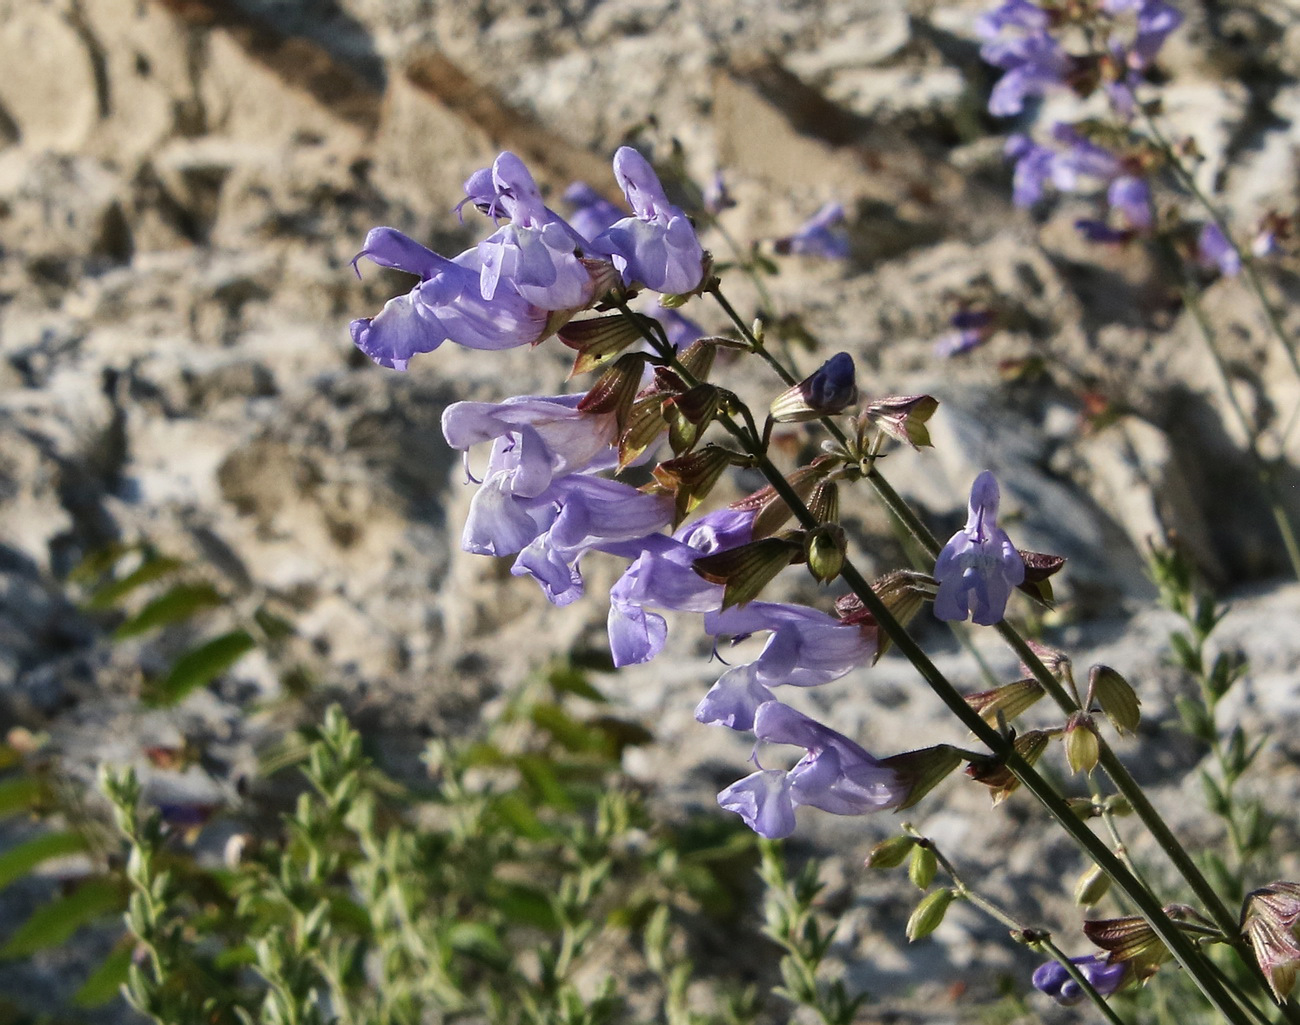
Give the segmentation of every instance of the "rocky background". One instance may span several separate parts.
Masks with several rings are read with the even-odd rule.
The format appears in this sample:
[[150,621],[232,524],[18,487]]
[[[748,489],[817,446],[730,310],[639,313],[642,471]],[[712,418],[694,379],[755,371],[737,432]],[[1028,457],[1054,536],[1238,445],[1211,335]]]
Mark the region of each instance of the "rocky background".
[[[1149,723],[1135,762],[1180,827],[1195,835],[1193,751],[1171,727],[1171,696],[1181,682],[1160,660],[1171,619],[1155,610],[1139,557],[1148,539],[1175,530],[1213,586],[1238,598],[1224,634],[1250,651],[1254,669],[1236,697],[1242,719],[1274,730],[1258,774],[1284,809],[1300,794],[1298,588],[1281,583],[1286,563],[1203,343],[1137,250],[1103,250],[1077,240],[1070,203],[1039,224],[1011,207],[1000,125],[982,114],[993,73],[979,61],[971,23],[984,4],[917,0],[852,3],[731,0],[0,0],[0,729],[46,730],[73,774],[89,779],[97,761],[141,761],[141,746],[189,741],[204,747],[210,772],[155,784],[230,801],[263,747],[303,713],[281,702],[288,665],[318,681],[311,704],[341,697],[399,772],[415,772],[425,737],[470,730],[495,697],[554,650],[601,646],[605,609],[597,597],[619,568],[589,560],[589,601],[558,611],[503,566],[459,552],[458,537],[470,492],[437,427],[448,402],[564,389],[570,354],[555,344],[487,355],[446,346],[399,375],[356,354],[345,328],[406,287],[400,275],[348,267],[368,228],[389,223],[449,253],[474,243],[485,223],[452,214],[463,179],[505,147],[519,152],[550,191],[582,178],[610,192],[607,156],[633,133],[664,159],[676,137],[697,179],[721,169],[739,203],[722,221],[741,243],[784,236],[827,199],[847,206],[853,257],[845,264],[789,258],[769,285],[779,310],[799,313],[823,352],[851,351],[868,394],[936,394],[935,449],[889,456],[887,473],[943,536],[963,519],[965,488],[981,467],[996,471],[1019,543],[1070,557],[1048,633],[1083,665],[1103,659],[1137,683]],[[1294,212],[1300,183],[1300,16],[1283,0],[1185,0],[1187,23],[1165,49],[1168,121],[1205,155],[1197,174],[1245,233],[1268,207]],[[176,654],[152,642],[109,643],[111,620],[81,612],[68,573],[105,545],[141,541],[191,563],[229,598],[229,617],[263,604],[292,622],[297,634],[277,657],[258,652],[174,711],[144,712],[135,699],[143,672]],[[893,823],[808,816],[803,841],[839,855],[833,899],[844,913],[839,952],[854,983],[958,1018],[965,990],[1020,962],[989,923],[955,912],[931,944],[900,944],[908,896],[861,875],[861,856]],[[664,658],[606,682],[659,736],[628,768],[662,784],[665,809],[703,804],[741,771],[747,746],[692,722],[692,706],[716,673],[694,623],[680,621]],[[1026,804],[990,818],[985,795],[953,783],[915,819],[980,870],[999,865],[997,892],[1062,931],[1078,922],[1060,892],[1080,864]],[[905,663],[891,659],[809,696],[833,723],[876,751],[961,737]],[[1261,421],[1291,416],[1300,391],[1240,281],[1212,285],[1205,303],[1230,352],[1238,396]],[[981,350],[943,362],[932,349],[962,295],[994,299],[1009,325]],[[868,568],[884,571],[902,560],[884,515],[864,491],[850,509],[851,532]],[[0,988],[49,1007],[70,954],[0,969]],[[978,686],[974,664],[934,624],[920,627],[958,681]],[[1300,278],[1280,264],[1266,278],[1294,337]],[[0,935],[41,896],[18,886],[0,900]],[[1285,823],[1280,875],[1296,871],[1294,822]],[[733,383],[757,399],[772,386],[746,369]],[[713,330],[725,321],[698,298],[685,311]],[[1042,376],[1008,381],[1006,367],[1043,360]],[[744,311],[754,294],[736,274],[727,291]],[[989,645],[994,668],[1012,673],[1012,659]]]

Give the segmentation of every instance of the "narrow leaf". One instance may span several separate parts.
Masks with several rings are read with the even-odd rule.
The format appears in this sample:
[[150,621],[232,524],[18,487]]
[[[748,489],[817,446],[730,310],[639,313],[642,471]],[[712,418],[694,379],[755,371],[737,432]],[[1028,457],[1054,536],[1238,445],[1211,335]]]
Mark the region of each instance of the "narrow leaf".
[[185,565],[181,560],[165,556],[155,556],[147,560],[134,570],[119,579],[114,580],[95,590],[86,603],[87,608],[93,610],[101,610],[113,607],[119,600],[139,587],[160,579],[180,569]]
[[233,666],[241,657],[256,646],[256,642],[247,631],[240,629],[217,637],[187,652],[178,659],[166,677],[148,688],[145,699],[148,704],[163,706],[176,704],[193,691],[206,685]]
[[40,863],[49,859],[84,852],[87,847],[85,837],[73,832],[52,832],[39,835],[0,854],[0,888],[5,887],[28,873]]
[[0,951],[0,957],[23,957],[64,943],[80,928],[104,916],[122,912],[126,906],[126,895],[118,881],[107,878],[91,878],[82,883],[70,893],[41,906],[19,927]]
[[115,947],[88,978],[73,997],[74,1004],[88,1008],[100,1006],[109,1002],[118,996],[122,986],[127,980],[129,968],[132,962],[134,943],[128,938]]
[[135,615],[118,627],[114,634],[115,639],[120,640],[135,636],[188,618],[201,610],[222,604],[223,598],[210,584],[180,584],[147,604]]

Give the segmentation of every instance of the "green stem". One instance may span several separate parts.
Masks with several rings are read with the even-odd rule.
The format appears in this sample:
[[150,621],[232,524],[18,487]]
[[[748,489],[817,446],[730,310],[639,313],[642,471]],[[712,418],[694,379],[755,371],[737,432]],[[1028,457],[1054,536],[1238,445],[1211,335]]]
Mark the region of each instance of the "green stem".
[[958,897],[967,901],[1011,930],[1013,936],[1046,954],[1062,966],[1109,1022],[1113,1025],[1125,1025],[1124,1021],[1097,990],[1073,961],[1056,946],[1045,931],[1028,928],[994,902],[973,890],[958,873],[954,865],[932,841],[915,831],[910,824],[904,823],[903,830],[926,844],[934,855],[937,862],[951,878]]
[[[1092,830],[1076,817],[1068,804],[1002,735],[977,714],[896,619],[852,562],[846,560],[841,575],[887,636],[958,719],[1008,768],[1072,837],[1136,904],[1149,924],[1212,1005],[1234,1025],[1246,1025],[1248,1018],[1219,980],[1205,969],[1202,953],[1171,920],[1154,894],[1146,890]],[[750,454],[758,468],[806,530],[818,527],[816,519],[759,445],[759,438],[750,438],[745,429],[728,415],[717,420]],[[675,357],[674,353],[647,331],[646,337],[689,385],[698,383]],[[1054,688],[1069,702],[1059,684],[1042,668]]]

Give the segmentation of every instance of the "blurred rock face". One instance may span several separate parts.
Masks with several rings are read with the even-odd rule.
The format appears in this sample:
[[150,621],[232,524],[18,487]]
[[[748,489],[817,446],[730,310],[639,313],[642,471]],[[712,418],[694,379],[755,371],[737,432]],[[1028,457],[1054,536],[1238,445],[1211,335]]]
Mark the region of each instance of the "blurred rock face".
[[[469,490],[438,423],[449,401],[564,390],[569,355],[554,346],[486,354],[445,347],[398,376],[355,354],[345,326],[410,286],[401,275],[370,270],[360,284],[348,264],[370,226],[389,223],[450,255],[483,237],[486,221],[452,214],[463,179],[507,147],[523,155],[552,197],[578,177],[616,197],[605,158],[653,114],[661,159],[676,136],[698,181],[722,169],[738,202],[725,221],[739,240],[780,238],[832,198],[848,207],[853,256],[847,267],[792,259],[770,285],[779,310],[800,312],[826,352],[851,351],[868,395],[934,393],[943,403],[931,426],[938,449],[888,459],[890,479],[947,534],[961,523],[968,484],[986,466],[998,471],[1008,529],[1022,546],[1070,557],[1062,592],[1080,617],[1114,613],[1150,592],[1135,566],[1146,539],[1173,528],[1220,584],[1265,577],[1283,565],[1203,350],[1140,256],[1083,246],[1066,210],[1040,228],[1012,209],[995,126],[978,114],[992,74],[979,65],[970,25],[983,4],[893,0],[865,4],[729,0],[461,4],[412,0],[0,0],[0,409],[0,722],[57,723],[62,744],[86,763],[138,727],[129,699],[148,651],[117,649],[64,599],[59,581],[80,559],[114,541],[146,540],[209,567],[235,600],[271,600],[290,615],[316,674],[397,731],[473,716],[483,699],[559,647],[603,642],[600,588],[617,570],[590,562],[588,602],[556,611],[506,568],[458,550]],[[1269,204],[1294,202],[1299,91],[1263,73],[1296,74],[1300,27],[1276,23],[1265,4],[1188,26],[1168,56],[1167,109],[1207,157],[1202,172],[1244,224]],[[1262,415],[1294,408],[1298,396],[1240,291],[1225,283],[1208,296],[1249,404]],[[689,711],[708,672],[691,630],[675,630],[673,671],[629,675],[628,698],[683,750],[701,743]],[[839,706],[838,728],[895,735],[938,712],[906,697],[907,675],[898,667]],[[206,696],[184,723],[242,752],[265,726],[240,720],[238,693],[278,694],[277,666],[250,658],[235,689]],[[960,296],[994,294],[1009,313],[1005,329],[979,351],[942,363],[932,352]],[[845,513],[867,558],[881,572],[902,560],[883,515],[864,492]],[[1140,636],[1106,661],[1151,666],[1156,641]],[[1108,427],[1086,431],[1086,398],[1100,394],[1119,414]],[[1006,384],[1004,370],[1042,357],[1046,376]],[[773,382],[729,381],[765,406]],[[698,300],[685,311],[713,330],[724,323]],[[742,309],[755,298],[739,279],[728,287]],[[1274,688],[1271,716],[1296,714]],[[1280,278],[1281,299],[1297,299],[1295,279]],[[1295,654],[1270,651],[1271,668]]]

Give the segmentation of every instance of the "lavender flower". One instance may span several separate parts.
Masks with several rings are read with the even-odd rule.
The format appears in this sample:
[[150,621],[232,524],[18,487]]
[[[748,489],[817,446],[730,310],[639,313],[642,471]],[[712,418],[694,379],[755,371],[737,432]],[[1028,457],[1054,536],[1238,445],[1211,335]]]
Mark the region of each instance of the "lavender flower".
[[[483,299],[492,300],[502,280],[508,280],[522,297],[542,309],[552,311],[581,309],[591,301],[595,287],[591,272],[579,258],[588,242],[545,205],[534,180],[522,161],[512,153],[502,152],[492,166],[492,184],[496,196],[486,205],[494,213],[504,213],[511,221],[477,246],[481,263],[480,284]],[[482,188],[481,178],[475,175],[467,183],[467,188]],[[481,208],[487,197],[480,192],[469,197]]]
[[775,245],[776,251],[782,255],[793,254],[813,256],[833,260],[846,260],[850,255],[850,244],[844,234],[831,230],[845,220],[844,206],[836,202],[827,202],[792,234],[776,240]]
[[1103,10],[1112,15],[1133,12],[1136,16],[1136,31],[1131,46],[1127,48],[1128,65],[1137,70],[1143,70],[1153,63],[1168,36],[1182,24],[1183,16],[1177,8],[1161,0],[1103,0]]
[[615,223],[626,216],[625,212],[586,183],[579,181],[571,184],[564,192],[563,198],[570,206],[572,210],[568,223],[585,239],[592,243]]
[[1024,208],[1031,207],[1043,197],[1046,183],[1051,180],[1055,155],[1054,151],[1034,142],[1027,135],[1015,134],[1008,138],[1004,151],[1007,157],[1015,161],[1013,176],[1013,201],[1016,206]]
[[1235,277],[1241,271],[1241,257],[1216,223],[1211,221],[1204,225],[1198,237],[1197,255],[1200,263],[1208,269],[1217,269],[1224,277]]
[[718,795],[719,806],[738,813],[752,830],[772,840],[790,835],[795,827],[794,809],[802,804],[840,815],[858,815],[903,804],[908,795],[908,787],[893,770],[886,767],[849,738],[776,701],[767,701],[758,708],[753,727],[759,741],[792,745],[803,748],[806,753],[789,772],[762,769],[728,787]]
[[732,668],[721,676],[696,709],[696,718],[703,723],[725,725],[736,730],[751,730],[757,708],[772,697],[769,687],[781,685],[808,687],[830,682],[869,662],[878,652],[876,627],[849,624],[818,610],[802,606],[754,601],[744,605],[705,616],[705,631],[711,635],[745,638],[756,632],[769,631],[770,636],[754,662]]
[[[1066,85],[1074,69],[1074,62],[1049,33],[1042,29],[1033,29],[1022,35],[989,39],[981,48],[981,57],[987,62],[1003,69],[1005,73],[995,86],[990,96],[988,110],[992,115],[1002,117],[1013,116],[1021,112],[1027,99],[1042,95],[1050,89]],[[1017,22],[1008,22],[1018,27],[1025,27]]]
[[950,317],[951,330],[937,341],[934,346],[935,354],[941,357],[949,357],[969,351],[983,344],[993,335],[995,327],[995,318],[992,311],[984,308],[968,308],[959,310]]
[[1025,569],[1023,560],[1005,532],[998,527],[996,520],[1000,495],[996,480],[989,471],[983,471],[973,483],[970,496],[968,520],[964,528],[953,535],[939,555],[934,572],[939,589],[934,602],[934,613],[941,620],[965,620],[970,614],[975,624],[992,625],[1002,620],[1012,589],[1024,581]]
[[[1054,960],[1042,965],[1032,974],[1032,986],[1053,998],[1059,1005],[1068,1006],[1080,1003],[1086,995],[1083,989],[1069,974],[1063,965]],[[1124,986],[1128,969],[1124,963],[1109,964],[1105,954],[1093,954],[1070,959],[1099,994],[1103,996],[1110,996]]]
[[510,287],[500,289],[489,302],[480,295],[477,252],[470,250],[449,261],[395,229],[381,226],[369,231],[363,247],[353,261],[354,268],[363,256],[379,265],[417,275],[421,281],[407,294],[388,301],[379,316],[354,320],[350,326],[351,337],[358,348],[380,365],[403,371],[414,354],[433,351],[446,340],[474,349],[502,349],[538,342],[548,332],[548,315]]
[[530,575],[537,579],[549,601],[558,606],[568,605],[583,595],[583,582],[578,567],[580,558],[591,549],[620,549],[624,543],[654,534],[671,520],[673,512],[672,496],[644,493],[625,483],[588,474],[573,474],[556,480],[544,494],[549,501],[546,527],[521,550],[512,569],[513,575]]
[[668,201],[658,177],[648,162],[634,148],[623,146],[616,152],[613,163],[616,178],[636,216],[617,220],[595,242],[610,254],[628,286],[639,283],[654,291],[666,294],[686,294],[697,288],[703,279],[704,254],[693,227],[682,211]]
[[613,554],[635,555],[633,562],[611,589],[608,631],[615,666],[646,663],[662,649],[668,628],[664,619],[647,608],[704,613],[720,608],[724,586],[709,582],[691,569],[695,558],[743,545],[752,539],[753,511],[724,509],[710,513],[682,527],[673,536],[653,535],[639,540],[630,551],[611,550]]

